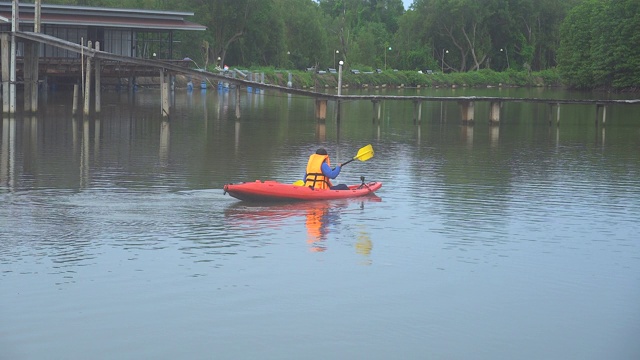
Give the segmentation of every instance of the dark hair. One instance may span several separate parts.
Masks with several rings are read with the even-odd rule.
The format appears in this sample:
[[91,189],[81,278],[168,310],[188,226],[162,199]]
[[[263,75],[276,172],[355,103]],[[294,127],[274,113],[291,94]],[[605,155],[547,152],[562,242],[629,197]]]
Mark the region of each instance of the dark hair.
[[326,155],[328,154],[326,150],[327,149],[321,148],[319,148],[316,152],[316,154],[321,155]]

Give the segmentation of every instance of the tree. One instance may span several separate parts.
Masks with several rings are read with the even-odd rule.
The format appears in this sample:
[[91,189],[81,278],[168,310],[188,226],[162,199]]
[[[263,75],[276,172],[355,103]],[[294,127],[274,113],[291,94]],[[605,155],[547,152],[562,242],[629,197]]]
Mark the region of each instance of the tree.
[[302,69],[316,65],[327,58],[326,51],[331,51],[331,56],[336,47],[329,48],[327,41],[327,32],[323,24],[323,15],[317,3],[312,0],[279,0],[279,16],[283,17],[285,36],[285,43],[280,63],[292,68]]
[[579,88],[609,87],[620,88],[636,87],[640,86],[640,37],[637,30],[640,26],[640,3],[636,0],[588,0],[571,10],[562,25],[560,34],[561,38],[558,61],[561,75],[568,85]]

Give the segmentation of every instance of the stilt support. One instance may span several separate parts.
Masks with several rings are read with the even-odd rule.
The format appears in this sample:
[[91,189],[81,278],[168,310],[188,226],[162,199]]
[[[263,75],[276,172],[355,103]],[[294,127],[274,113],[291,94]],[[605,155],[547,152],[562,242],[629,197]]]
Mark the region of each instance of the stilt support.
[[9,88],[10,80],[9,51],[10,46],[8,33],[2,33],[0,36],[0,54],[1,58],[0,62],[2,71],[2,90],[3,112],[8,114],[9,110]]
[[240,119],[241,115],[240,108],[240,98],[241,100],[240,91],[240,86],[236,86],[235,93],[236,91],[235,100],[235,111],[236,119]]
[[[95,112],[100,114],[101,110],[101,61],[96,58],[95,61]],[[96,41],[95,46],[95,50],[100,52],[100,43]]]
[[[87,56],[86,61],[85,87],[84,88],[85,93],[84,96],[84,107],[83,114],[86,116],[90,114],[90,96],[91,90],[90,86],[91,82],[91,70],[92,66],[91,61],[91,57]],[[88,41],[87,45],[88,49],[92,47],[92,42]]]
[[474,102],[472,101],[468,101],[464,100],[466,101],[459,101],[458,103],[460,107],[462,120],[463,124],[468,125],[472,125],[474,121]]
[[603,104],[596,104],[595,122],[596,128],[599,124],[599,109],[602,108],[602,126],[604,126],[606,124],[607,106]]
[[496,124],[500,122],[500,111],[502,106],[502,102],[492,102],[494,101],[490,102],[490,114],[489,116],[491,125],[492,124]]
[[419,124],[421,123],[422,103],[422,101],[420,101],[416,100],[415,102],[414,100],[414,113],[413,120],[414,124],[418,123]]
[[163,117],[168,117],[170,113],[169,98],[169,82],[168,84],[169,77],[165,72],[163,68],[160,72],[161,99],[161,113]]
[[315,104],[315,112],[316,118],[319,120],[323,120],[323,122],[326,118],[327,108],[327,99],[316,99]]
[[373,108],[373,121],[374,123],[377,122],[379,123],[381,119],[381,107],[380,100],[372,100]]
[[77,114],[78,109],[79,89],[79,84],[74,84],[73,89],[72,109],[72,114],[75,115]]

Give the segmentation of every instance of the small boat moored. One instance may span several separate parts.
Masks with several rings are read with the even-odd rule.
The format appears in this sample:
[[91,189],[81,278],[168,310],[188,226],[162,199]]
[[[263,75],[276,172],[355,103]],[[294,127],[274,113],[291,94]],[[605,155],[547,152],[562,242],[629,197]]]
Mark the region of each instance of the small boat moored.
[[360,197],[372,194],[382,187],[382,183],[378,182],[365,182],[363,178],[362,184],[350,185],[348,190],[315,189],[308,187],[282,183],[270,180],[263,181],[259,180],[234,184],[226,184],[224,187],[224,193],[243,201],[264,202],[301,201],[326,200]]

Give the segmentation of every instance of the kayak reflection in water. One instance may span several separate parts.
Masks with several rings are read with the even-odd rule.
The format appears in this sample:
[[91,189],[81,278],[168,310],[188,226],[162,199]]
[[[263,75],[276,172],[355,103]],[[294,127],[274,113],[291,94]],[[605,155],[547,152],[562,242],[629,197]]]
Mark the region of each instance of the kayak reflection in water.
[[321,205],[310,207],[306,209],[306,220],[305,224],[307,231],[307,242],[310,246],[310,250],[313,252],[323,252],[327,250],[325,241],[329,232],[329,226],[333,224],[334,226],[339,217],[339,212],[332,212],[328,204]]
[[325,148],[319,148],[315,153],[310,156],[308,162],[304,179],[305,181],[304,186],[310,187],[316,189],[348,190],[348,186],[345,184],[339,184],[334,186],[331,182],[331,179],[335,179],[340,173],[342,164],[340,164],[333,169],[331,168],[330,159]]

